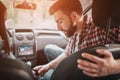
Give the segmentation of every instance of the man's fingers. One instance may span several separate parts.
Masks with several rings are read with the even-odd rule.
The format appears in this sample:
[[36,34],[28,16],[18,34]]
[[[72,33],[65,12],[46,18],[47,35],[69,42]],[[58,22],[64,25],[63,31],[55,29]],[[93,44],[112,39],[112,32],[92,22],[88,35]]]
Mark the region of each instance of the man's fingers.
[[111,53],[105,50],[101,49],[97,49],[96,52],[99,54],[103,55],[105,57],[113,57]]
[[42,66],[37,66],[32,69],[36,70],[39,70],[41,67]]
[[97,73],[97,69],[86,67],[81,65],[77,66],[84,71],[90,72],[93,73]]
[[41,68],[38,72],[41,76],[45,76],[44,75],[46,72],[44,68]]
[[[98,69],[100,67],[95,63],[93,63],[88,61],[82,60],[78,60],[78,62],[77,60],[78,64],[88,67],[95,68],[93,69]],[[79,68],[79,65],[78,66]]]
[[82,53],[82,57],[83,57],[87,59],[96,63],[101,63],[102,61],[102,59],[98,57],[91,54],[86,53]]
[[83,73],[89,76],[94,77],[98,77],[99,75],[98,74],[85,71],[83,71]]

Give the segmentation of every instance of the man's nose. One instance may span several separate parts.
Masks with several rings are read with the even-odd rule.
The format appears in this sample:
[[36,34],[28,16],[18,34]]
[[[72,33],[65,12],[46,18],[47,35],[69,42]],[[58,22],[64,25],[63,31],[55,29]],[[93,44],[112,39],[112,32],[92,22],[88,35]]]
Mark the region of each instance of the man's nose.
[[57,26],[58,30],[62,30],[62,28],[60,24],[57,24]]

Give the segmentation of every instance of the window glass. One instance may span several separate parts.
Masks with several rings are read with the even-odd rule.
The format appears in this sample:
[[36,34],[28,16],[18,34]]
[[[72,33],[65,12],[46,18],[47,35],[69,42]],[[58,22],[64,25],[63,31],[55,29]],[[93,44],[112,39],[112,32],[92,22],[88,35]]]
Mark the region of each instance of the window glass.
[[[6,22],[7,28],[25,28],[40,29],[48,29],[57,30],[56,24],[53,18],[53,16],[50,16],[48,13],[49,7],[57,0],[0,0],[6,5],[7,9],[7,20]],[[91,0],[80,0],[82,3],[83,9],[84,9],[93,1]]]

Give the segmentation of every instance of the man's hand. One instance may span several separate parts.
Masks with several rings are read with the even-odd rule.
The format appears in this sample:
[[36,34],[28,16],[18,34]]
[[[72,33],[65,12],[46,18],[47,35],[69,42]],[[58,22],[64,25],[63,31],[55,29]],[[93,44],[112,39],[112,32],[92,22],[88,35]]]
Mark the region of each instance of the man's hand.
[[[46,65],[40,65],[33,68],[33,70],[38,71],[37,72],[40,76],[44,76],[44,75],[50,68],[49,64],[44,64]],[[36,73],[33,71],[34,76]]]
[[[97,53],[105,56],[103,57],[105,58],[100,58],[90,54],[84,53],[83,52],[82,57],[90,60],[92,61],[94,61],[92,62],[91,62],[84,60],[79,60],[81,59],[77,60],[78,64],[78,68],[83,70],[83,73],[89,76],[94,77],[99,77],[108,75],[113,74],[114,74],[118,73],[118,69],[120,68],[119,64],[120,66],[120,61],[115,60],[110,52],[107,51],[102,49],[98,49],[100,50],[96,50]],[[95,62],[94,64],[93,62]]]

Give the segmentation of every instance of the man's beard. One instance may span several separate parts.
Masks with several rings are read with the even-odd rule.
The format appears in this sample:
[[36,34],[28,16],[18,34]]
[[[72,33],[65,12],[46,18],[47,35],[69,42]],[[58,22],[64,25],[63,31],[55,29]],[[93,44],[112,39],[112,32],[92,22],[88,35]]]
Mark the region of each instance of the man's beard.
[[73,36],[77,28],[77,25],[74,25],[72,24],[69,29],[67,33],[67,37],[69,37]]

